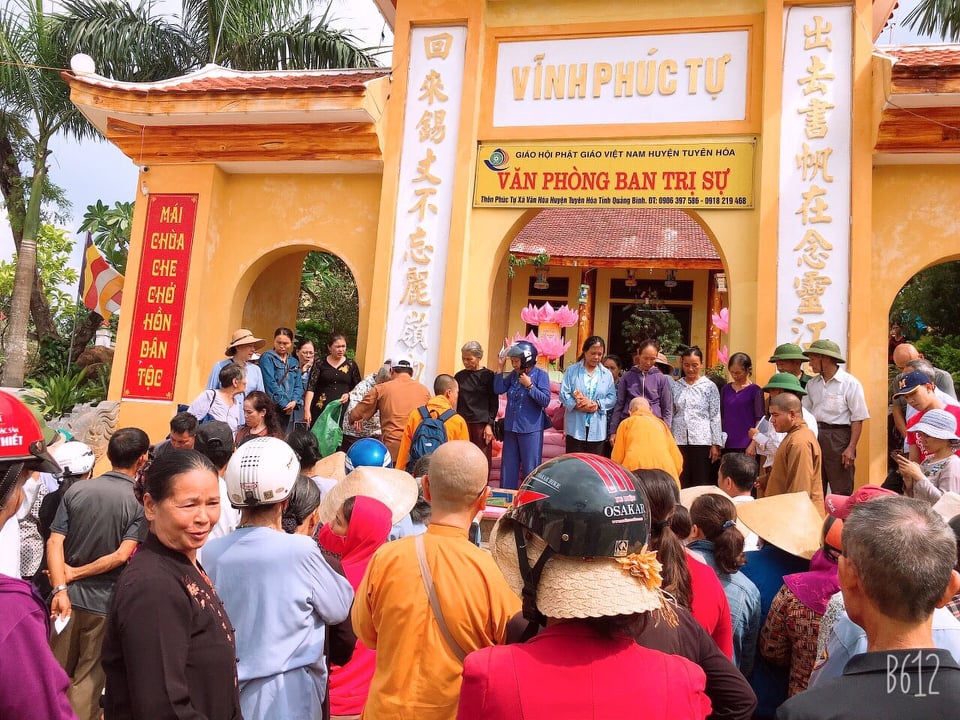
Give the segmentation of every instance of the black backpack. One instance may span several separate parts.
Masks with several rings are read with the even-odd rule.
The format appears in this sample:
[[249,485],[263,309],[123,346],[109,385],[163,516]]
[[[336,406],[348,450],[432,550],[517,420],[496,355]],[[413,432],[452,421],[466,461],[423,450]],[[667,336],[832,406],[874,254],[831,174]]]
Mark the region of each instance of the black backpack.
[[413,435],[406,465],[405,470],[411,474],[416,463],[420,458],[431,454],[448,439],[445,424],[455,413],[453,409],[446,411],[438,417],[431,416],[426,406],[417,408],[421,416],[421,421]]

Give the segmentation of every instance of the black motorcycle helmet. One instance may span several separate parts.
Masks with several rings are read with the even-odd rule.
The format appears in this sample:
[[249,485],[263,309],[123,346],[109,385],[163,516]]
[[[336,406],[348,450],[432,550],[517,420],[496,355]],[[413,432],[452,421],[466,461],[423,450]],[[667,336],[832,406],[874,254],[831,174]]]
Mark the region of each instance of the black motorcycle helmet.
[[516,357],[520,358],[522,370],[531,368],[536,364],[538,355],[536,347],[531,342],[520,340],[509,347],[506,353],[506,357]]
[[[533,622],[544,624],[545,619],[536,606],[537,588],[544,565],[554,555],[578,558],[623,558],[642,550],[650,534],[650,519],[646,499],[633,474],[612,460],[595,455],[574,453],[559,456],[540,465],[527,478],[518,491],[513,508],[505,516],[513,526],[523,584],[524,616]],[[531,568],[526,554],[524,532],[534,533],[546,543],[546,549]]]

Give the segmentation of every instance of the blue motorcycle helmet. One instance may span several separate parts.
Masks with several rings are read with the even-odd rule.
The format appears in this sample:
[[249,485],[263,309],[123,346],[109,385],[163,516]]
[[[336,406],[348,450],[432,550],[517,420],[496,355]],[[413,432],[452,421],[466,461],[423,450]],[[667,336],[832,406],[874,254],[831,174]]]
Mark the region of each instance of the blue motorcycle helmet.
[[352,444],[346,453],[345,470],[348,473],[361,466],[380,467],[393,467],[393,460],[387,447],[381,441],[374,438],[361,438]]

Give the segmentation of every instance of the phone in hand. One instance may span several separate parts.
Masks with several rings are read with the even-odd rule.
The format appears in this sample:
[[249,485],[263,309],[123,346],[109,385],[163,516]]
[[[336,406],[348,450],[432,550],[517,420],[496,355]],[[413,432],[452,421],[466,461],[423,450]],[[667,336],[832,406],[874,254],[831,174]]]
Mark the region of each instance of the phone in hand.
[[294,430],[309,430],[308,423],[302,421],[298,421],[294,423]]

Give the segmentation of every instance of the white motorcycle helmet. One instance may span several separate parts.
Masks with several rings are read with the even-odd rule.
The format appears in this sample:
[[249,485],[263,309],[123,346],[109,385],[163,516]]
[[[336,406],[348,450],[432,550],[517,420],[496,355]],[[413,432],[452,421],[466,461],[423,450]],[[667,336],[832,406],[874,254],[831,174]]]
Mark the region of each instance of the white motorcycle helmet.
[[61,477],[80,477],[91,471],[95,465],[96,457],[91,447],[85,443],[77,441],[70,441],[51,448],[51,453],[61,468]]
[[272,437],[259,437],[243,443],[232,455],[226,469],[225,478],[229,500],[233,508],[239,508],[280,503],[290,495],[300,470],[300,464],[292,448],[285,441]]

